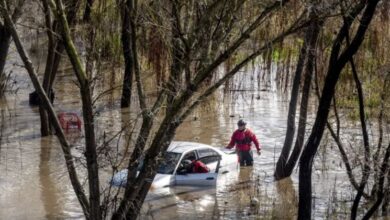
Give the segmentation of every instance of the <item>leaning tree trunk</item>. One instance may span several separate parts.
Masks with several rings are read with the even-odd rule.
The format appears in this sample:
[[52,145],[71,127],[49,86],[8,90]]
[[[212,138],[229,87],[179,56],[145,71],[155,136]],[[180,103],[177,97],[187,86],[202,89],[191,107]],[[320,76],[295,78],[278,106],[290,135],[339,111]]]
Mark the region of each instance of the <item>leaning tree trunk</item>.
[[[332,49],[328,71],[319,105],[315,122],[307,143],[300,159],[299,186],[299,200],[298,219],[306,220],[311,219],[312,197],[312,191],[311,178],[313,161],[321,140],[327,120],[331,102],[340,74],[346,64],[359,48],[364,38],[367,29],[371,21],[379,0],[374,0],[367,3],[363,1],[356,5],[346,19],[335,40]],[[352,23],[366,5],[366,8],[360,22],[358,29],[354,38],[350,45],[345,48],[344,52],[340,56],[339,54],[343,40],[345,39],[351,27]]]

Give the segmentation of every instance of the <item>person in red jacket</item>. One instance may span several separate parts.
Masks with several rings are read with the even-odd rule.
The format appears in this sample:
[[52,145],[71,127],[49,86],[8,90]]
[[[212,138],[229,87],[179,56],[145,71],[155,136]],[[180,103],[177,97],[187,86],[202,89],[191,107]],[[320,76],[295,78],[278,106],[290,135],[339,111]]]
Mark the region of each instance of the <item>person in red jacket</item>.
[[253,164],[253,155],[251,149],[251,143],[253,142],[257,150],[258,155],[262,154],[261,153],[261,148],[259,143],[255,135],[250,129],[246,128],[246,123],[244,120],[240,119],[237,124],[238,128],[233,134],[230,142],[226,148],[230,149],[234,147],[235,146],[239,158],[240,164],[240,166],[252,166]]
[[187,159],[182,162],[183,163],[183,167],[187,174],[188,173],[207,173],[209,172],[209,168],[202,162],[198,160],[192,160],[192,161]]

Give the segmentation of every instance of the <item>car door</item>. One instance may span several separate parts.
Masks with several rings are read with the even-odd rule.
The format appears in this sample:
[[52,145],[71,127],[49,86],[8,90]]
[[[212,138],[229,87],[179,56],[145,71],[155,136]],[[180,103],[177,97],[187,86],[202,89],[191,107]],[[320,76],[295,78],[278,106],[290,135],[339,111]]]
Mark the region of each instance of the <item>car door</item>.
[[[184,185],[203,186],[207,186],[216,185],[216,182],[218,174],[215,170],[210,170],[210,172],[208,173],[191,173],[175,172],[175,184],[178,185]],[[183,160],[190,158],[193,159],[192,155],[196,155],[195,151],[192,151],[185,154],[180,162],[181,164]]]
[[198,149],[197,152],[200,160],[207,165],[210,169],[211,170],[216,170],[218,164],[218,170],[220,174],[224,174],[229,172],[229,168],[226,164],[222,156],[218,152],[211,148],[201,148],[203,149]]
[[218,173],[197,173],[193,174],[189,173],[191,174],[179,174],[175,175],[175,181],[176,185],[183,185],[202,186],[211,186],[216,185],[216,181],[217,179]]

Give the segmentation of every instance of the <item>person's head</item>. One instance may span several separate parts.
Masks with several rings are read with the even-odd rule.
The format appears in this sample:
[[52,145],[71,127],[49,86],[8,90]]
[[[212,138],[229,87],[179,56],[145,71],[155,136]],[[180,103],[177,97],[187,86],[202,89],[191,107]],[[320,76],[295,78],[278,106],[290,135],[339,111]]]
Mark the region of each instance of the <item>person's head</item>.
[[191,172],[190,171],[192,167],[191,168],[192,164],[192,161],[187,159],[186,159],[182,161],[182,166],[187,172]]
[[237,123],[239,131],[240,130],[245,130],[246,126],[246,122],[242,119],[240,119]]

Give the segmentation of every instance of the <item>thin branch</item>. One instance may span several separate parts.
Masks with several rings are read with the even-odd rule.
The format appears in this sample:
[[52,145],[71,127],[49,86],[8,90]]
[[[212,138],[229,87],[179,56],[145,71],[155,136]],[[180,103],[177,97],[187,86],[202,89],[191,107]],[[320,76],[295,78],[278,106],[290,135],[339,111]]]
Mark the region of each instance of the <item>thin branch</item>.
[[144,117],[148,117],[145,115],[148,114],[148,110],[147,110],[145,94],[142,85],[140,73],[141,72],[139,63],[138,59],[137,44],[137,37],[135,20],[136,16],[136,4],[135,6],[133,0],[127,0],[127,5],[130,15],[130,27],[131,41],[131,45],[133,56],[134,71],[136,82],[139,100],[140,105],[141,109],[144,113]]
[[277,2],[276,2],[271,6],[267,8],[258,16],[254,22],[250,24],[248,28],[244,31],[243,32],[238,39],[233,42],[231,46],[222,53],[208,66],[199,72],[194,79],[191,84],[195,85],[199,85],[204,79],[208,77],[208,75],[212,72],[222,63],[227,60],[234,51],[241,46],[243,42],[244,42],[251,37],[252,32],[257,29],[257,27],[263,23],[264,19],[265,18],[278,7],[281,7],[289,1],[285,0],[287,1]]

